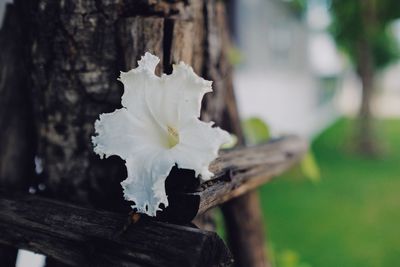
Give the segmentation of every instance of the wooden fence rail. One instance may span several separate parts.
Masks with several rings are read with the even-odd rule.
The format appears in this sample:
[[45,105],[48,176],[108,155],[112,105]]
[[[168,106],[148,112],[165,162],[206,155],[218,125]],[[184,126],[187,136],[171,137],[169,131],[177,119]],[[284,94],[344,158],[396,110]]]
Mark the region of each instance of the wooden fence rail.
[[[209,167],[216,174],[213,180],[200,184],[194,184],[199,181],[188,171],[174,170],[166,185],[170,206],[154,220],[143,216],[141,220],[122,231],[127,221],[128,215],[95,210],[72,205],[32,195],[11,195],[0,190],[0,244],[9,245],[42,253],[69,265],[80,266],[231,266],[232,258],[229,251],[221,239],[214,233],[187,226],[194,217],[210,208],[217,206],[268,181],[274,176],[288,169],[302,157],[308,146],[305,140],[291,136],[271,141],[267,144],[256,147],[240,148],[222,153]],[[172,222],[179,222],[179,225],[156,221],[157,219]]]
[[[245,147],[224,152],[214,161],[210,165],[210,170],[216,174],[211,180],[193,187],[189,186],[186,182],[182,188],[177,185],[168,193],[169,201],[169,206],[164,213],[160,214],[160,219],[165,219],[169,221],[184,222],[189,222],[196,216],[203,213],[209,209],[247,192],[268,181],[287,170],[300,160],[308,148],[308,143],[304,140],[295,136],[289,136],[273,140],[263,145],[251,147]],[[192,185],[199,181],[188,174],[188,177],[183,177]],[[182,177],[179,177],[179,171],[175,176],[176,184],[182,181]]]
[[89,209],[31,195],[21,196],[7,196],[0,192],[0,243],[44,254],[72,266],[181,266],[229,266],[232,262],[232,257],[221,239],[215,233],[190,227],[158,222],[143,218],[122,232],[127,221],[127,215]]

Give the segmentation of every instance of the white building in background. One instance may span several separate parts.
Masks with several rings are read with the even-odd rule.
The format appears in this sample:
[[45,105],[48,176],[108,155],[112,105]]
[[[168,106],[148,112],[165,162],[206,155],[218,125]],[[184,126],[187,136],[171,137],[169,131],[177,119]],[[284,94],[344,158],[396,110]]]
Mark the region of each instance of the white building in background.
[[390,66],[385,69],[377,75],[376,82],[376,93],[372,102],[371,108],[374,115],[379,118],[400,118],[400,63],[399,63]]
[[331,37],[323,30],[329,22],[329,17],[326,10],[317,6],[309,9],[306,22],[291,10],[287,1],[279,0],[237,0],[235,4],[237,26],[236,30],[239,49],[243,57],[243,61],[236,69],[234,79],[238,103],[242,118],[257,116],[266,121],[275,134],[294,133],[311,138],[336,119],[338,115],[333,101],[341,83],[342,73],[342,63]]
[[[379,118],[400,118],[400,61],[398,61],[375,74],[375,85],[376,89],[374,97],[373,96],[371,107],[373,115]],[[360,103],[362,88],[359,78],[356,75],[349,67],[344,77],[343,84],[337,99],[337,105],[342,113],[348,116],[352,116],[353,117],[357,115]],[[400,45],[400,19],[399,19],[393,23],[391,28],[394,32]]]
[[[395,64],[389,66],[378,75],[377,80],[377,87],[378,91],[373,103],[372,107],[373,111],[378,117],[382,117],[399,118],[400,116],[400,61]],[[397,19],[392,25],[391,30],[393,30],[399,44],[400,44],[400,19]]]

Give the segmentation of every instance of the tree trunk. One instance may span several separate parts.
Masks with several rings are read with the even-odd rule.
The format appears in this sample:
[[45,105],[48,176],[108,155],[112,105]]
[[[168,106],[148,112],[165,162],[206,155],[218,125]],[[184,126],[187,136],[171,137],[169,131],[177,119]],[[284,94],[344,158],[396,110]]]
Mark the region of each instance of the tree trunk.
[[[227,40],[222,3],[212,0],[166,1],[140,0],[136,1],[120,0],[67,0],[63,1],[43,0],[26,1],[16,0],[13,6],[21,15],[17,21],[21,27],[15,28],[16,37],[10,40],[12,53],[4,53],[5,44],[1,43],[2,50],[2,85],[8,80],[7,86],[0,88],[0,93],[12,90],[14,99],[22,102],[1,111],[0,126],[7,125],[6,119],[10,116],[20,116],[20,126],[12,126],[10,132],[15,131],[20,138],[17,146],[0,146],[5,149],[0,155],[16,154],[11,157],[1,157],[0,164],[17,173],[12,177],[24,178],[20,183],[25,190],[29,184],[40,185],[39,193],[50,197],[119,212],[129,212],[129,203],[123,200],[120,183],[127,175],[123,161],[116,156],[101,160],[93,152],[91,137],[94,132],[94,123],[100,113],[110,112],[119,107],[123,87],[117,80],[120,71],[126,71],[136,66],[136,61],[148,50],[162,59],[157,73],[172,72],[172,64],[182,61],[191,65],[197,74],[213,81],[214,93],[206,96],[202,119],[213,121],[242,138],[231,81],[231,70],[225,55]],[[262,249],[259,211],[252,213],[259,204],[256,200],[241,206],[248,210],[248,215],[254,219],[253,230],[258,236],[257,242],[249,247]],[[34,154],[39,165],[33,182],[27,179],[33,175],[20,172],[32,170]],[[240,229],[239,222],[231,233],[243,231],[239,236],[244,236],[248,228]],[[23,71],[19,67],[9,73],[6,67],[22,63]],[[242,239],[234,236],[230,239],[240,247]],[[48,260],[48,266],[61,266],[56,261]],[[6,176],[4,169],[0,169],[2,182]],[[29,167],[22,168],[21,161]],[[8,134],[5,138],[17,138]],[[244,256],[238,249],[238,257]],[[250,203],[257,206],[250,209]],[[247,266],[260,266],[255,263]]]
[[136,62],[147,50],[162,58],[157,73],[170,72],[172,64],[182,60],[193,66],[195,71],[201,75],[206,66],[204,60],[205,48],[201,45],[205,42],[203,1],[192,1],[190,5],[179,1],[175,3],[137,1],[134,5],[129,1],[52,1],[41,0],[39,4],[34,28],[33,53],[33,68],[32,72],[35,114],[38,137],[38,156],[43,162],[43,180],[46,186],[48,195],[66,200],[83,203],[110,210],[129,212],[129,203],[123,200],[120,183],[127,175],[123,162],[118,156],[102,160],[94,154],[90,138],[94,132],[94,123],[100,113],[109,112],[120,107],[120,99],[122,92],[122,86],[117,80],[120,71],[126,71],[136,66]]
[[361,104],[358,119],[358,123],[357,148],[360,153],[366,155],[375,155],[377,151],[376,143],[374,138],[373,123],[373,118],[371,110],[371,104],[373,96],[374,88],[374,74],[372,62],[372,57],[370,47],[367,41],[361,41],[359,44],[359,53],[358,74],[361,80],[362,88],[362,93]]
[[362,10],[361,8],[363,22],[365,26],[364,36],[358,41],[357,66],[357,71],[361,80],[362,88],[362,93],[361,104],[358,119],[358,127],[357,148],[360,153],[368,156],[372,156],[378,153],[377,148],[377,144],[374,138],[373,123],[373,118],[371,110],[371,106],[374,90],[374,63],[370,38],[368,35],[373,31],[375,16],[375,5],[374,1],[367,1],[362,4]]

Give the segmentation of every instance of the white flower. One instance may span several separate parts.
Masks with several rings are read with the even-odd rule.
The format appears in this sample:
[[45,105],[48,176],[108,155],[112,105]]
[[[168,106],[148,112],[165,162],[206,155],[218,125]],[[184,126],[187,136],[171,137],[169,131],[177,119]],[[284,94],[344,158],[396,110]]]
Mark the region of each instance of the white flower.
[[101,114],[95,125],[96,136],[92,137],[95,152],[101,156],[119,155],[126,163],[128,178],[121,183],[124,190],[125,200],[134,201],[132,208],[136,208],[140,212],[155,216],[160,204],[168,205],[167,196],[165,190],[165,180],[175,163],[180,168],[191,169],[204,180],[210,179],[213,174],[208,170],[209,163],[216,158],[221,145],[230,141],[229,134],[217,127],[212,127],[213,123],[207,123],[199,120],[202,99],[205,93],[212,91],[211,86],[211,81],[207,81],[196,75],[190,66],[186,65],[182,62],[174,66],[172,75],[156,76],[154,72],[159,58],[147,52],[138,62],[139,66],[125,73],[121,72],[120,80],[124,85],[124,93],[121,100],[123,108],[115,110],[113,113]]

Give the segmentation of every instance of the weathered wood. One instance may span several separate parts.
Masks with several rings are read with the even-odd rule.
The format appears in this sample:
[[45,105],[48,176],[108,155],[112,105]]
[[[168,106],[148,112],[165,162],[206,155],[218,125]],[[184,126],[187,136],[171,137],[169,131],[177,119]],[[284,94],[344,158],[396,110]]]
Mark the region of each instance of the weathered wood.
[[17,256],[18,249],[15,248],[11,246],[0,244],[0,252],[1,266],[8,267],[15,267],[16,260]]
[[122,58],[126,61],[123,64],[123,71],[127,71],[137,66],[137,62],[145,52],[150,52],[156,55],[160,58],[160,64],[156,67],[156,72],[159,76],[163,71],[163,65],[164,67],[163,58],[164,54],[163,46],[165,19],[158,17],[142,17],[138,16],[136,17],[131,17],[120,19],[118,26],[120,31],[118,35],[120,39],[121,50],[124,54]]
[[28,66],[24,59],[28,56],[26,49],[23,44],[27,38],[23,29],[24,25],[21,20],[22,14],[14,5],[8,4],[5,14],[5,18],[0,33],[0,109],[0,186],[6,186],[11,190],[27,190],[31,181],[24,177],[33,177],[33,153],[34,133],[32,121],[32,110],[29,89],[29,82],[27,78],[27,72]]
[[[0,186],[7,187],[7,190],[21,190],[27,192],[29,186],[32,181],[33,175],[33,162],[34,133],[32,121],[32,111],[29,90],[29,82],[27,78],[27,72],[28,66],[25,60],[29,54],[24,45],[27,39],[26,32],[24,28],[24,17],[20,10],[14,5],[8,3],[0,34],[0,131]],[[16,249],[2,245],[0,248],[0,254],[1,266],[8,267],[14,267],[17,253]]]
[[292,136],[280,139],[271,142],[267,144],[255,147],[244,148],[225,153],[211,163],[210,170],[215,173],[218,178],[202,185],[201,192],[195,193],[201,197],[200,207],[199,211],[201,212],[220,204],[251,190],[268,181],[275,176],[282,173],[287,170],[302,158],[308,147],[307,142],[300,138]]
[[[242,148],[222,153],[217,159],[210,164],[210,170],[215,173],[214,178],[200,185],[196,188],[185,186],[185,180],[190,178],[190,172],[189,170],[186,178],[181,171],[179,179],[182,187],[170,189],[168,185],[167,190],[169,201],[169,205],[164,213],[159,214],[160,219],[185,222],[191,221],[196,215],[201,214],[209,209],[252,190],[262,184],[267,182],[277,175],[287,170],[302,158],[308,147],[307,142],[300,138],[292,136],[278,139],[261,146]],[[191,184],[190,180],[187,184]]]
[[142,217],[137,223],[130,226],[125,232],[121,232],[127,221],[127,215],[89,209],[59,202],[32,195],[16,196],[10,196],[0,193],[0,243],[27,249],[47,255],[63,263],[74,266],[215,266],[229,266],[232,262],[229,252],[221,239],[214,233],[190,227],[157,222]]

